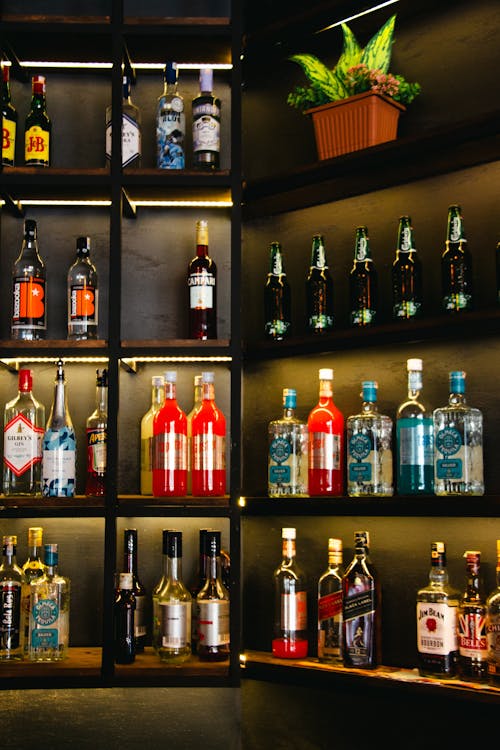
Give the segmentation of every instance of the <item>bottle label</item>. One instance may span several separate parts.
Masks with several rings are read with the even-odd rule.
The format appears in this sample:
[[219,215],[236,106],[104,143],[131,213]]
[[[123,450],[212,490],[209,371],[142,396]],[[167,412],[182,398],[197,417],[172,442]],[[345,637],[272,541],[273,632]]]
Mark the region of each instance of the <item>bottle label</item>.
[[486,632],[486,618],[484,614],[473,612],[461,612],[458,617],[458,640],[460,656],[474,659],[487,660],[488,656],[488,648]]
[[368,308],[362,308],[360,309],[356,309],[351,311],[351,324],[357,326],[361,326],[368,325],[374,322],[376,315],[376,310]]
[[278,319],[274,319],[265,323],[265,331],[267,335],[273,337],[273,338],[285,336],[291,326],[290,322],[288,321]]
[[352,581],[348,581],[348,587],[344,599],[343,612],[345,627],[345,641],[346,651],[353,665],[369,663],[374,657],[374,642],[375,634],[374,630],[375,610],[375,591],[373,579],[358,572]]
[[47,130],[43,130],[39,125],[34,125],[25,131],[25,160],[26,164],[34,163],[40,165],[49,166],[49,156],[50,134]]
[[8,119],[4,117],[2,121],[2,159],[3,163],[7,163],[14,164],[15,154],[16,128],[16,122]]
[[159,602],[160,634],[162,647],[167,648],[177,649],[186,647],[190,643],[191,629],[191,602],[179,602],[175,604]]
[[199,607],[198,632],[198,641],[201,646],[222,646],[230,643],[229,618],[229,600],[213,600],[203,601],[198,601]]
[[368,243],[366,237],[361,237],[356,241],[355,251],[355,255],[354,257],[355,261],[372,261],[368,254]]
[[437,458],[435,467],[436,471],[436,477],[439,479],[460,479],[464,478],[463,466],[464,466],[465,451],[461,434],[457,429],[447,427],[438,431],[435,439],[436,449],[444,458]]
[[299,631],[307,629],[307,591],[300,591],[295,593],[281,593],[281,629],[287,631]]
[[457,608],[441,602],[434,603],[422,602],[417,602],[416,608],[417,628],[417,650],[421,653],[445,656],[458,650],[457,625]]
[[[138,122],[123,112],[122,117],[122,166],[125,167],[141,156],[141,134]],[[106,125],[106,157],[111,160],[112,144],[112,125],[110,120]]]
[[57,626],[59,615],[59,609],[58,602],[53,599],[39,599],[33,606],[31,611],[32,623],[30,643],[30,647],[34,649],[57,649],[59,646],[59,630]]
[[187,435],[178,433],[162,433],[153,437],[153,469],[164,471],[187,470]]
[[195,310],[212,310],[214,306],[214,292],[216,284],[216,279],[214,275],[203,269],[201,273],[190,274],[188,278],[190,309]]
[[342,614],[342,592],[341,590],[333,592],[324,596],[320,596],[318,600],[318,618],[320,622],[331,619],[336,618],[337,616]]
[[212,104],[204,104],[193,107],[193,150],[195,153],[201,151],[209,151],[218,153],[220,150],[220,120],[220,109]]
[[107,432],[105,428],[99,427],[94,428],[90,428],[86,430],[87,442],[87,454],[88,458],[87,469],[90,474],[105,474],[107,465]]
[[339,470],[341,466],[341,435],[321,432],[310,432],[309,451],[309,470],[319,469],[331,471],[332,470]]
[[72,285],[70,288],[70,303],[69,318],[71,323],[79,322],[83,322],[94,325],[97,325],[98,308],[97,299],[98,292],[94,287],[86,285]]
[[433,442],[433,431],[432,420],[426,418],[422,420],[409,418],[403,418],[398,420],[398,436],[399,464],[409,466],[415,465],[422,466],[424,465],[433,466],[434,461]]
[[225,437],[211,434],[203,434],[199,435],[194,435],[192,439],[193,443],[193,470],[198,471],[206,471],[225,470],[226,466],[225,457]]
[[42,474],[42,495],[47,496],[74,496],[75,490],[76,441],[73,430],[67,427],[60,429],[47,429],[43,439]]
[[12,328],[16,329],[46,330],[45,305],[45,298],[46,284],[45,279],[38,277],[31,276],[23,277],[14,277],[13,282],[13,305]]
[[489,655],[489,673],[498,676],[500,673],[500,614],[498,613],[493,614],[489,611],[486,626]]
[[185,129],[185,122],[184,105],[181,97],[173,97],[169,103],[164,98],[160,98],[156,132],[157,136],[157,167],[164,169],[184,169],[185,165],[184,139]]
[[4,429],[4,463],[18,478],[42,460],[42,442],[44,430],[35,426],[25,415],[20,413],[13,417],[7,424]]
[[0,586],[0,650],[12,650],[17,649],[20,645],[21,598],[21,584],[14,581],[5,581]]
[[318,598],[318,658],[323,659],[328,658],[340,660],[341,656],[342,632],[342,591],[337,591]]
[[136,606],[134,620],[134,634],[136,638],[145,637],[147,632],[146,621],[146,596],[136,594],[135,596]]

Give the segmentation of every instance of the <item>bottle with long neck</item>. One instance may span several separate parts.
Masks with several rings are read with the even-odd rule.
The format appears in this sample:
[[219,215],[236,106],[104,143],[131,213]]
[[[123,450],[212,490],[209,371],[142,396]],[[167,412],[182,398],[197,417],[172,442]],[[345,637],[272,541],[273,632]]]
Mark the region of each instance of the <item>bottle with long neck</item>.
[[197,653],[199,613],[199,609],[197,601],[197,596],[204,586],[206,582],[207,548],[207,534],[211,529],[199,529],[199,552],[197,578],[193,585],[189,588],[192,598],[192,618],[191,622],[192,632],[191,636],[192,650],[193,654]]
[[176,399],[176,385],[177,375],[176,371],[166,371],[165,376],[165,398],[162,405],[155,415],[153,421],[153,495],[157,497],[172,496],[185,496],[187,487],[187,421],[185,413],[179,406]]
[[360,226],[356,228],[354,258],[353,265],[349,277],[350,307],[350,326],[364,326],[374,324],[377,313],[377,272],[372,258],[367,226]]
[[23,610],[22,601],[23,589],[26,585],[26,579],[16,560],[17,536],[3,536],[3,560],[0,566],[0,660],[17,660],[23,657]]
[[491,683],[497,686],[500,684],[500,539],[496,539],[496,588],[489,595],[486,601],[486,627],[488,647],[488,674]]
[[391,271],[392,279],[393,306],[392,310],[394,319],[411,319],[421,317],[422,311],[422,276],[421,263],[415,246],[412,223],[410,216],[401,216],[399,222],[396,253],[396,257],[393,262]]
[[157,102],[156,125],[157,167],[161,169],[184,169],[185,165],[184,138],[185,134],[185,118],[183,97],[178,93],[177,86],[178,71],[176,62],[167,62],[164,69],[164,90]]
[[2,166],[15,166],[15,154],[16,136],[18,116],[16,110],[11,101],[10,76],[10,66],[2,65],[1,111],[2,125]]
[[78,237],[76,242],[77,254],[76,259],[69,269],[67,279],[68,309],[67,313],[68,339],[75,340],[97,339],[98,317],[98,277],[96,268],[90,258],[90,237]]
[[134,662],[136,653],[135,624],[135,615],[136,603],[133,588],[133,577],[131,573],[123,572],[119,574],[119,582],[117,590],[115,591],[114,610],[114,647],[115,663],[120,664],[129,664]]
[[42,549],[43,531],[43,527],[30,527],[28,530],[28,556],[22,568],[27,584],[24,588],[23,595],[23,603],[22,608],[24,620],[24,653],[28,653],[29,639],[30,603],[30,592],[29,585],[32,580],[42,577],[46,572],[46,567],[41,558]]
[[25,166],[31,166],[50,167],[52,150],[51,137],[51,121],[47,113],[46,102],[46,80],[44,76],[36,75],[32,77],[32,94],[31,107],[25,121]]
[[193,167],[213,170],[219,169],[220,161],[220,146],[221,100],[213,95],[213,68],[201,68],[199,79],[200,93],[192,100],[192,116],[193,122],[192,126],[193,146]]
[[158,599],[159,593],[164,586],[167,579],[168,567],[168,529],[163,529],[162,534],[162,573],[159,580],[152,590],[152,647],[156,654],[158,654],[160,645],[160,615]]
[[21,369],[18,376],[18,396],[7,403],[4,408],[4,444],[3,467],[3,491],[5,495],[29,495],[36,496],[41,494],[42,440],[45,428],[45,407],[36,400],[32,393],[33,374],[31,370]]
[[217,266],[209,254],[208,221],[201,220],[196,223],[196,255],[190,262],[188,268],[187,282],[189,295],[189,338],[202,340],[217,339]]
[[397,409],[396,430],[397,458],[397,487],[399,495],[412,494],[432,494],[434,487],[434,457],[432,412],[425,407],[420,398],[423,383],[422,378],[422,359],[411,358],[407,360],[408,379],[408,397]]
[[320,496],[325,495],[336,496],[342,495],[344,490],[344,416],[333,401],[333,369],[322,367],[319,371],[319,400],[316,406],[310,412],[307,423],[308,433],[308,491],[310,496]]
[[274,573],[274,622],[272,646],[272,654],[279,658],[306,658],[308,651],[307,620],[307,589],[305,576],[297,563],[296,556],[296,528],[282,528],[282,561]]
[[96,370],[96,408],[86,421],[87,461],[87,471],[85,491],[86,496],[103,496],[106,492],[107,450],[108,397],[108,372],[106,368]]
[[133,590],[136,606],[134,620],[134,627],[136,643],[136,653],[143,652],[146,644],[147,636],[147,624],[149,616],[147,611],[148,605],[146,590],[140,579],[138,571],[138,535],[136,529],[124,529],[124,559],[123,572],[132,574],[133,580]]
[[318,583],[318,658],[320,662],[342,664],[342,579],[344,572],[342,565],[343,560],[342,551],[342,539],[328,538],[328,567],[320,577]]
[[157,602],[159,626],[159,645],[158,652],[161,661],[172,665],[181,664],[191,657],[191,618],[192,598],[184,583],[182,573],[182,532],[170,530],[167,534],[167,562],[165,581],[157,596]]
[[306,497],[308,492],[308,431],[307,424],[296,416],[297,391],[286,387],[283,391],[283,417],[270,422],[268,426],[268,497]]
[[307,330],[313,334],[321,334],[332,330],[334,321],[333,296],[333,281],[328,268],[323,235],[317,234],[313,236],[310,267],[306,282]]
[[[132,166],[136,167],[140,167],[141,163],[141,113],[139,109],[131,100],[131,77],[125,74],[122,78],[122,128],[121,137],[122,167]],[[112,145],[112,108],[110,104],[106,109],[106,158],[111,161]]]
[[291,332],[291,291],[286,275],[282,248],[280,242],[272,242],[270,246],[270,258],[269,271],[264,289],[264,313],[265,319],[264,332],[267,339],[278,341],[290,336]]
[[230,611],[229,592],[224,586],[221,579],[220,547],[221,541],[221,531],[207,531],[206,542],[206,580],[196,599],[199,613],[197,651],[198,657],[203,661],[223,661],[229,657],[230,643]]
[[24,223],[24,236],[20,254],[14,262],[12,270],[12,302],[11,335],[12,339],[31,340],[45,339],[46,334],[47,321],[46,316],[46,267],[39,253],[37,238],[37,225],[35,221],[27,219]]
[[193,405],[191,410],[187,415],[187,435],[188,449],[187,453],[188,457],[187,472],[187,494],[192,495],[192,481],[191,474],[192,470],[191,461],[191,455],[192,451],[191,447],[192,439],[192,420],[194,415],[202,403],[202,375],[194,375],[194,382]]
[[193,496],[224,496],[226,487],[226,458],[225,454],[226,436],[226,421],[224,415],[215,403],[214,372],[202,372],[202,404],[193,417],[192,428],[191,464],[192,468],[192,490]]
[[458,615],[459,676],[463,679],[483,682],[487,680],[488,670],[488,647],[486,631],[486,617],[487,611],[480,573],[481,551],[466,551],[464,555],[466,559],[466,571],[467,579],[466,588],[459,602]]
[[54,396],[43,440],[42,476],[42,495],[52,497],[67,497],[74,496],[76,483],[76,441],[75,434],[67,403],[66,381],[65,379],[62,360],[58,360],[57,367]]
[[153,491],[152,487],[153,477],[153,439],[154,417],[161,407],[165,397],[165,387],[164,376],[152,376],[151,384],[152,388],[151,395],[151,406],[141,419],[140,431],[141,439],[140,482],[140,490],[142,495],[151,495]]
[[[57,544],[45,544],[44,549],[44,559],[46,567],[46,572],[42,577],[32,580],[30,584],[30,622],[28,656],[31,661],[58,661],[67,657],[69,641],[70,617],[70,580],[58,573],[58,561],[59,557]],[[49,611],[50,617],[46,616]]]
[[444,310],[450,313],[471,310],[473,306],[472,258],[465,235],[461,207],[457,205],[451,205],[448,210],[448,216],[445,249],[441,258],[442,294],[442,305]]

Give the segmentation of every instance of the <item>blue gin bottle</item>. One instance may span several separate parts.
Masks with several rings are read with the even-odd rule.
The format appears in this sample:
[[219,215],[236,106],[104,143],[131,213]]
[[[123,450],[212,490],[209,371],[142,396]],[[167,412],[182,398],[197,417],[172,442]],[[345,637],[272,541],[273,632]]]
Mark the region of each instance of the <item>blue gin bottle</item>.
[[57,362],[54,396],[42,445],[42,495],[48,497],[71,497],[75,495],[76,473],[76,443],[75,434],[67,405],[66,383],[64,373],[62,359]]

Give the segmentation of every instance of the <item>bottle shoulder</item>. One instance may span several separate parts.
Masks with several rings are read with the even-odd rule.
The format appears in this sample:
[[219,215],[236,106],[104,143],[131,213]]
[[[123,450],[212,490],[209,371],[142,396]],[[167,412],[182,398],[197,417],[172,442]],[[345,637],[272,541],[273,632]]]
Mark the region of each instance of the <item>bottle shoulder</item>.
[[189,602],[193,599],[188,589],[180,579],[172,579],[166,578],[162,586],[155,595],[158,599],[159,603],[165,603],[182,601]]
[[408,399],[401,403],[397,411],[397,419],[411,418],[424,419],[426,418],[430,420],[432,419],[432,411],[428,408],[418,399]]

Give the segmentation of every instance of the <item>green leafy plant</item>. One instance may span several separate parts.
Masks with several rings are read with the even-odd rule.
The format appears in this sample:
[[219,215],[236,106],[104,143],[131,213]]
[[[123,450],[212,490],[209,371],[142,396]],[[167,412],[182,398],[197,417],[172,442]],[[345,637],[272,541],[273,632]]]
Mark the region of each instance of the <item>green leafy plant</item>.
[[343,50],[335,67],[331,69],[313,55],[305,53],[292,55],[289,59],[301,66],[310,83],[308,87],[296,86],[286,99],[289,105],[301,110],[306,110],[313,107],[347,98],[355,94],[371,91],[386,95],[405,105],[410,104],[420,92],[421,88],[419,83],[409,83],[401,76],[388,73],[391,56],[396,15],[393,15],[377,32],[364,48],[360,47],[351,29],[344,22],[342,26],[343,36]]

